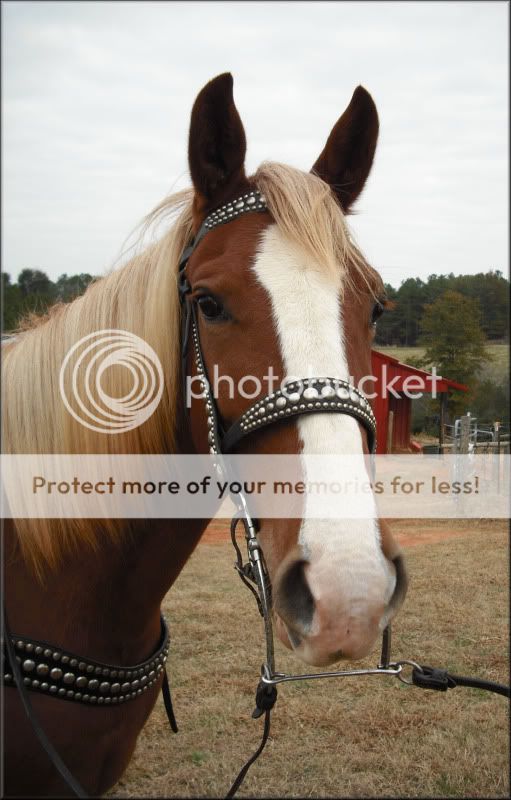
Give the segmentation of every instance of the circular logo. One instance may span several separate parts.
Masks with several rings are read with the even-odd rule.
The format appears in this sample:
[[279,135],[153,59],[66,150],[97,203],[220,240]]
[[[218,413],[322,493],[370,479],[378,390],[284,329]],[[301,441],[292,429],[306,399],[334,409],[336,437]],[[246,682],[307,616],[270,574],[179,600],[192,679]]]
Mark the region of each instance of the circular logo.
[[[105,329],[83,336],[67,353],[60,368],[59,383],[60,392],[67,409],[77,421],[93,431],[109,434],[122,433],[140,426],[152,415],[161,400],[164,379],[162,367],[158,356],[149,344],[133,333],[118,329]],[[129,388],[126,394],[120,397],[110,395],[104,390],[105,372],[113,367],[121,367],[128,371]]]

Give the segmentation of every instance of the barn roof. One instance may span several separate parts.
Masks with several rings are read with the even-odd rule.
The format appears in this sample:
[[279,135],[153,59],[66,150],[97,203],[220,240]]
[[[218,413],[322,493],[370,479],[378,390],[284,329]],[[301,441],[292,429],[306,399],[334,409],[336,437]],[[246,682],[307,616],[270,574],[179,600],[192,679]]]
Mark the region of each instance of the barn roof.
[[[404,363],[392,356],[373,349],[372,352],[372,358],[387,366],[390,378],[398,376],[398,380],[394,385],[397,392],[402,388],[402,381],[411,376],[415,376],[420,378],[424,381],[428,378],[433,378],[432,373]],[[443,393],[453,389],[464,391],[469,391],[469,387],[463,384],[453,381],[442,376],[437,378],[436,385],[436,393]]]

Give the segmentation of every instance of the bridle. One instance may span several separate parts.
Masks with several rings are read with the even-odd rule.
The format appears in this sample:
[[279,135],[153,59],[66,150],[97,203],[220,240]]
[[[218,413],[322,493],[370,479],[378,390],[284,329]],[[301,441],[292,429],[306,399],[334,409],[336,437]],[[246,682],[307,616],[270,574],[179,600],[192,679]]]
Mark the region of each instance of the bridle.
[[[186,248],[180,260],[178,282],[182,313],[182,372],[184,389],[187,373],[190,340],[206,413],[209,450],[218,474],[228,474],[232,480],[232,468],[222,456],[231,452],[248,436],[268,426],[289,418],[312,413],[333,413],[351,416],[361,424],[367,435],[369,451],[372,457],[376,449],[376,421],[369,402],[357,388],[345,380],[323,376],[290,381],[282,385],[280,389],[257,400],[225,431],[209,381],[201,347],[196,309],[191,293],[192,289],[186,274],[187,262],[209,231],[247,213],[268,211],[263,195],[258,190],[252,190],[209,214],[200,227],[191,245]],[[380,663],[377,668],[290,675],[275,671],[275,661],[272,620],[271,586],[261,547],[257,536],[258,524],[251,514],[246,496],[241,490],[232,495],[238,509],[231,523],[231,538],[236,554],[235,568],[244,584],[250,589],[256,600],[264,622],[266,653],[256,694],[256,707],[252,716],[257,718],[265,713],[265,723],[261,745],[241,770],[226,797],[232,797],[239,787],[249,768],[263,750],[269,734],[270,714],[277,698],[277,684],[285,682],[325,678],[370,675],[400,675],[402,664],[390,664],[391,626],[384,630]],[[248,559],[245,564],[236,537],[237,526],[241,522],[244,527]]]
[[[247,213],[268,211],[265,199],[259,191],[253,190],[210,213],[202,223],[193,241],[184,251],[179,263],[178,283],[182,314],[182,363],[183,395],[186,409],[186,382],[190,339],[206,412],[209,450],[217,473],[233,479],[231,463],[221,457],[229,453],[247,437],[265,427],[293,417],[313,413],[333,413],[349,415],[361,424],[367,435],[373,478],[376,446],[376,421],[370,405],[364,395],[347,381],[324,376],[290,381],[276,391],[256,401],[225,431],[208,378],[201,347],[195,302],[191,296],[191,286],[186,275],[187,262],[209,231]],[[253,718],[265,716],[261,744],[240,770],[226,797],[234,796],[251,766],[263,751],[269,736],[271,711],[277,699],[277,685],[285,682],[374,675],[396,676],[405,683],[441,691],[460,685],[474,686],[508,696],[510,688],[491,682],[451,675],[444,670],[422,666],[411,660],[391,661],[391,629],[388,623],[382,634],[381,656],[377,667],[371,668],[292,675],[276,671],[272,619],[271,585],[262,550],[257,535],[259,522],[251,515],[247,498],[243,490],[230,495],[238,508],[231,522],[231,538],[236,554],[235,568],[243,582],[253,594],[264,622],[266,657],[256,691],[256,706],[252,714]],[[248,558],[245,563],[235,534],[240,521],[244,529]],[[412,680],[401,676],[404,665],[412,668]]]
[[[291,381],[254,403],[228,429],[224,429],[208,379],[201,348],[195,305],[190,295],[191,287],[186,276],[186,267],[190,257],[209,231],[246,213],[268,211],[264,198],[256,189],[209,213],[200,227],[193,241],[184,251],[179,263],[178,283],[182,314],[182,380],[185,388],[190,340],[204,399],[207,421],[209,449],[218,474],[230,474],[232,467],[222,456],[231,452],[246,437],[265,427],[293,417],[311,413],[338,413],[350,416],[359,422],[367,434],[369,451],[373,457],[376,449],[376,422],[369,403],[358,389],[346,381],[337,378],[319,377]],[[2,620],[5,664],[2,670],[4,685],[17,686],[22,704],[33,730],[52,763],[76,796],[87,797],[83,788],[70,772],[42,728],[33,710],[27,690],[45,692],[58,698],[99,706],[135,700],[163,675],[162,692],[166,711],[172,730],[177,732],[165,664],[169,647],[168,629],[162,616],[162,632],[158,648],[146,662],[130,667],[118,667],[97,663],[53,647],[48,643],[14,636],[9,629],[4,600],[2,596]],[[266,654],[256,692],[256,705],[252,718],[265,717],[261,743],[239,772],[227,795],[233,797],[250,768],[262,752],[269,737],[271,711],[277,699],[277,685],[285,682],[371,675],[389,675],[416,686],[442,691],[459,686],[480,688],[509,697],[509,687],[483,680],[453,675],[442,669],[427,667],[410,660],[390,661],[391,633],[389,624],[383,632],[380,662],[375,668],[290,675],[276,671],[272,621],[271,586],[262,550],[257,537],[258,523],[251,515],[246,495],[241,491],[231,495],[237,506],[237,512],[231,521],[231,538],[236,554],[235,568],[243,582],[253,594],[264,622]],[[235,535],[240,521],[244,528],[248,559],[245,563]],[[405,664],[413,668],[411,680],[404,678],[401,673]],[[86,700],[81,685],[87,686]]]

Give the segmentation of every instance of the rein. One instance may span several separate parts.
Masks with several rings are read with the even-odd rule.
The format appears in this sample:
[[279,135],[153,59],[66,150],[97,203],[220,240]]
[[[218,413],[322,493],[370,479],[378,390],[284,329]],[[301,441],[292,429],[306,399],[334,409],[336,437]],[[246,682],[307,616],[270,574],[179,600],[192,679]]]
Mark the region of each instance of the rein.
[[[291,381],[277,391],[262,398],[245,411],[228,430],[224,430],[208,380],[201,348],[195,305],[190,297],[191,287],[186,276],[186,267],[189,259],[206,234],[214,228],[248,212],[268,210],[264,198],[258,191],[254,190],[217,209],[206,217],[193,241],[184,251],[179,263],[178,287],[182,311],[182,380],[185,387],[188,355],[191,341],[197,373],[200,377],[207,418],[209,448],[219,475],[230,472],[221,455],[231,451],[248,435],[264,427],[290,417],[311,413],[339,413],[349,415],[360,423],[366,432],[371,457],[376,451],[376,422],[370,405],[362,393],[346,381],[324,376]],[[11,672],[2,671],[4,686],[16,686],[30,724],[50,760],[72,792],[79,797],[87,797],[85,790],[69,771],[40,724],[28,696],[29,691],[47,692],[57,698],[97,705],[116,705],[139,696],[163,674],[162,692],[166,711],[172,730],[177,732],[165,663],[168,653],[168,629],[162,616],[162,642],[149,660],[134,667],[116,667],[96,663],[82,657],[60,651],[47,643],[17,637],[10,632],[4,601],[2,597],[2,620],[5,660]],[[236,554],[235,570],[256,599],[264,624],[266,655],[256,693],[256,704],[252,718],[265,717],[262,738],[257,749],[240,770],[226,797],[234,797],[250,767],[262,753],[269,737],[272,710],[277,698],[277,685],[285,682],[371,675],[393,676],[408,684],[439,691],[460,686],[479,688],[510,697],[510,688],[498,683],[449,674],[446,670],[423,666],[411,660],[391,661],[391,630],[389,624],[383,632],[380,662],[375,668],[290,675],[276,671],[272,619],[271,585],[262,550],[257,537],[258,523],[251,515],[245,493],[232,495],[238,509],[231,523],[231,538]],[[244,527],[247,555],[245,564],[235,535],[240,521]],[[412,666],[411,681],[401,674],[405,666]],[[76,692],[76,686],[87,690]]]

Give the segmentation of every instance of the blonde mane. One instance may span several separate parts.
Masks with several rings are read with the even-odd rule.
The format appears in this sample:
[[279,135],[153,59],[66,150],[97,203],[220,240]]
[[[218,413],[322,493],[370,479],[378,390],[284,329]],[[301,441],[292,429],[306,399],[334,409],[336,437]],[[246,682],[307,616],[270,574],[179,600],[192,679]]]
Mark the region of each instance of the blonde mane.
[[[4,347],[2,356],[3,453],[30,453],[153,453],[172,452],[175,446],[180,380],[180,311],[176,277],[179,259],[193,232],[193,189],[186,189],[163,200],[144,220],[140,241],[150,228],[171,216],[173,223],[163,236],[131,257],[123,266],[91,284],[84,295],[70,303],[55,305],[46,316],[30,320],[19,328],[15,340]],[[70,348],[84,336],[105,329],[122,329],[138,335],[154,349],[164,369],[164,392],[157,411],[140,427],[112,436],[96,432],[77,421],[66,409],[60,395],[58,378],[61,364]],[[338,275],[341,288],[350,280],[350,267],[367,279],[369,268],[350,236],[343,214],[329,187],[318,177],[281,164],[265,161],[252,178],[265,197],[270,213],[283,233],[313,256],[315,261],[331,274]],[[85,545],[98,546],[98,522],[83,519],[51,520],[15,520],[22,554],[39,575],[45,566],[56,567],[69,546]],[[113,367],[109,372],[107,390],[112,396],[122,396],[130,390],[127,370]],[[126,521],[110,520],[101,525],[102,535],[119,536],[126,527]]]

